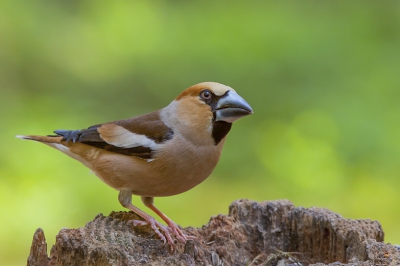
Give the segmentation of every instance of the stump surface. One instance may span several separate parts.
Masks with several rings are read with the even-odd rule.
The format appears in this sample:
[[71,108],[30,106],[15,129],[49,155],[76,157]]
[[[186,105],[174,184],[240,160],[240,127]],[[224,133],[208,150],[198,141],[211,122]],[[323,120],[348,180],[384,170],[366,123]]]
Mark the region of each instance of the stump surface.
[[397,247],[383,243],[384,233],[379,222],[368,220],[356,220],[346,219],[326,209],[295,207],[290,201],[284,200],[258,202],[247,200],[237,200],[230,205],[228,215],[219,215],[211,218],[208,224],[200,228],[184,228],[184,233],[197,237],[185,244],[177,243],[175,252],[170,254],[168,246],[165,246],[148,226],[132,227],[127,221],[140,218],[131,212],[113,212],[108,216],[98,215],[84,227],[77,229],[62,229],[56,237],[56,244],[52,247],[49,258],[46,252],[46,243],[43,231],[39,228],[35,233],[28,261],[28,266],[63,265],[175,265],[210,265],[214,266],[231,265],[271,265],[358,265],[400,265],[400,251]]

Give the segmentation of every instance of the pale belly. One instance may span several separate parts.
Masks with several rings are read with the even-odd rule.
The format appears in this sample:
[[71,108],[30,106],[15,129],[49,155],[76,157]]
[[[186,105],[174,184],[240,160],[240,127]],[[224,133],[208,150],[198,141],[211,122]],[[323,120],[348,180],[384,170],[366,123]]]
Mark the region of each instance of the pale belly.
[[160,155],[163,156],[169,156],[164,158],[157,158],[151,161],[123,155],[119,155],[104,153],[93,163],[92,168],[95,173],[103,182],[117,190],[129,190],[135,195],[150,197],[158,197],[176,195],[184,192],[194,187],[202,182],[211,174],[217,163],[219,158],[219,153],[214,153],[208,156],[193,154],[189,154],[183,157],[186,161],[177,163],[174,159],[175,157],[168,154]]

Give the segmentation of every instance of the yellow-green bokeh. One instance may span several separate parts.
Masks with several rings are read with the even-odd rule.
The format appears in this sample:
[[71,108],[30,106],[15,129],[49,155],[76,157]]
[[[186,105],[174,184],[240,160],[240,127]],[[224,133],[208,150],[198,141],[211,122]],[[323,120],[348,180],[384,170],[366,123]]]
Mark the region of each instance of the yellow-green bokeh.
[[[217,81],[234,87],[252,106],[256,114],[238,121],[229,135],[220,163],[210,178],[189,192],[172,197],[156,199],[156,205],[182,226],[200,226],[206,223],[211,215],[226,213],[230,202],[241,197],[259,200],[290,199],[298,206],[314,206],[328,208],[348,218],[368,218],[381,221],[388,242],[400,243],[399,221],[400,217],[400,3],[395,1],[191,1],[37,1],[5,0],[0,3],[0,140],[0,202],[0,265],[25,265],[34,231],[40,226],[44,229],[49,245],[53,244],[57,232],[63,227],[74,228],[83,226],[100,212],[106,214],[114,210],[123,210],[117,199],[117,192],[107,187],[79,163],[44,145],[14,139],[15,134],[51,134],[53,129],[79,129],[98,123],[135,116],[165,106],[186,87],[202,81]],[[138,197],[133,197],[134,204],[143,207]]]

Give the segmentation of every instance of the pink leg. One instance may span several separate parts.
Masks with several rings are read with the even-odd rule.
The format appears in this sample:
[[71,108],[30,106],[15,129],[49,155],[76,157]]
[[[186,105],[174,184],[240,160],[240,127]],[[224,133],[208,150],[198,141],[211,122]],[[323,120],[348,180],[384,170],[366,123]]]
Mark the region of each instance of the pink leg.
[[[151,216],[144,212],[138,208],[132,205],[131,200],[132,195],[130,191],[120,191],[118,198],[122,206],[132,211],[144,219],[146,221],[141,221],[135,220],[131,221],[134,226],[146,225],[150,225],[151,227],[164,243],[168,242],[168,243],[172,248],[175,244],[171,236],[171,234],[175,236],[178,240],[184,243],[189,239],[195,238],[193,237],[187,236],[181,231],[177,225],[160,211],[153,205],[153,198],[149,198],[141,197],[144,204],[158,214],[169,226],[165,226],[157,221]],[[162,232],[161,234],[160,229]]]
[[163,213],[158,209],[154,206],[154,198],[150,197],[141,197],[143,203],[149,208],[153,211],[167,223],[168,227],[167,227],[175,237],[183,243],[185,243],[189,239],[193,239],[196,237],[185,235],[176,223],[175,223]]

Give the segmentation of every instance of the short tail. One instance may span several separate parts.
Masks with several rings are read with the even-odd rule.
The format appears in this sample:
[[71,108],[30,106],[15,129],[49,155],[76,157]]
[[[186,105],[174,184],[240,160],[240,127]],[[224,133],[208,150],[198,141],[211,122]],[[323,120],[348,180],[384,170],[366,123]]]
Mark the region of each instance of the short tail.
[[28,140],[32,140],[45,143],[60,143],[62,139],[62,136],[45,136],[27,135],[16,135],[16,139],[17,138]]

